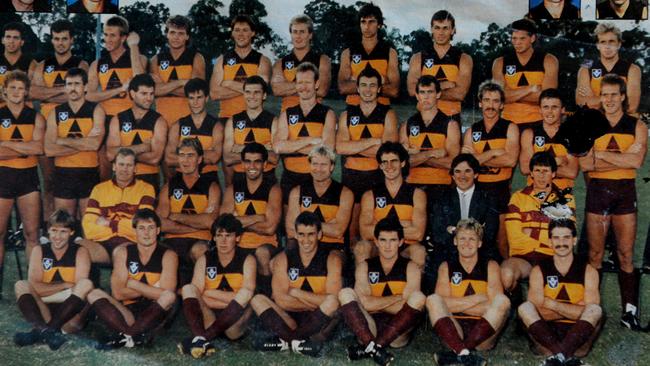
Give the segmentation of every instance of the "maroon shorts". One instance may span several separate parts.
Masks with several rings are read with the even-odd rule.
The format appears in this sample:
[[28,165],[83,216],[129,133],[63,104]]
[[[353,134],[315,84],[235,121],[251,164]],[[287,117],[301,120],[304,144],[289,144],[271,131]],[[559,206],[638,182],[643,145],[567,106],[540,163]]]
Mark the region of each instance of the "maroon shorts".
[[545,261],[551,258],[552,258],[552,256],[533,251],[533,252],[523,255],[515,255],[511,257],[516,258],[522,259],[526,261],[532,265],[533,267],[537,265],[541,262]]
[[637,212],[637,197],[636,193],[635,180],[631,179],[616,180],[604,179],[590,179],[587,187],[586,202],[586,211],[589,213],[606,216],[607,215],[623,215]]
[[105,248],[108,253],[109,257],[113,258],[112,257],[112,254],[115,249],[116,248],[121,245],[126,243],[130,243],[132,242],[128,239],[121,237],[118,236],[99,243],[100,244]]

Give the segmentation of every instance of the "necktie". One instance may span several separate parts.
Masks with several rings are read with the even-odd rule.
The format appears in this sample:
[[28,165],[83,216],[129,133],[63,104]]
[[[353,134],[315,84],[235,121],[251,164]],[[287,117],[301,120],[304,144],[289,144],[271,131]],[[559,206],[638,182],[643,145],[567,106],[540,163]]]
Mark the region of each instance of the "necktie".
[[469,210],[469,204],[467,194],[467,192],[464,192],[460,194],[461,214],[461,219],[466,219],[468,218]]

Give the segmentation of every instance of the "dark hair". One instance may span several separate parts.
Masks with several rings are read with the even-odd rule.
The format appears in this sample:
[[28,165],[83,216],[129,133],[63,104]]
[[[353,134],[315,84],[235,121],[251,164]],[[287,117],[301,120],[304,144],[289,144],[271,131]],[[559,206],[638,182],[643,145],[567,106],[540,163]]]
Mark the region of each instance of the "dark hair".
[[25,25],[21,22],[11,22],[6,24],[3,28],[3,37],[7,30],[19,31],[21,39],[24,39],[26,29]]
[[380,8],[371,2],[362,6],[359,10],[359,14],[358,18],[359,22],[364,18],[373,17],[377,20],[379,25],[381,26],[384,24],[384,20],[382,12]]
[[234,28],[235,24],[238,23],[247,23],[253,32],[256,32],[256,28],[257,26],[254,20],[250,16],[243,14],[239,14],[232,19],[231,24],[231,28]]
[[502,86],[498,83],[491,79],[483,82],[479,85],[478,98],[478,102],[482,101],[483,95],[487,92],[498,92],[500,95],[501,102],[505,104],[505,92]]
[[63,209],[58,209],[48,217],[48,228],[57,225],[62,226],[69,229],[73,231],[75,230],[76,223],[76,219],[67,211]]
[[77,67],[73,67],[67,71],[65,78],[67,80],[68,78],[75,77],[81,77],[83,83],[85,86],[88,82],[88,76],[85,70]]
[[560,219],[556,219],[552,220],[549,224],[548,230],[549,236],[550,237],[553,230],[553,229],[558,228],[568,228],[571,232],[572,236],[575,237],[577,236],[577,228],[575,223],[573,220],[566,218],[562,218]]
[[539,151],[534,154],[531,158],[529,164],[529,169],[532,173],[534,166],[546,167],[550,167],[553,173],[557,171],[557,163],[552,155],[547,151]]
[[122,156],[126,157],[130,156],[134,158],[134,160],[136,159],[136,155],[134,151],[130,148],[126,147],[122,147],[117,151],[114,163],[118,156]]
[[408,152],[401,143],[388,141],[382,144],[379,148],[376,154],[376,160],[381,166],[381,159],[382,155],[389,153],[393,153],[398,155],[400,162],[406,162],[405,166],[401,170],[403,178],[407,178],[410,169],[409,156]]
[[128,90],[131,91],[137,92],[141,86],[155,88],[155,82],[151,75],[147,73],[143,74],[139,74],[134,76],[130,81]]
[[245,145],[240,154],[241,154],[241,159],[243,162],[245,155],[245,154],[249,153],[254,154],[258,154],[262,155],[262,158],[265,163],[268,159],[268,152],[266,148],[261,144],[256,142],[252,142]]
[[234,215],[229,213],[225,213],[220,215],[213,223],[210,230],[213,239],[217,232],[222,231],[229,233],[234,233],[238,236],[241,236],[243,232],[243,227],[241,223]]
[[123,17],[118,15],[115,15],[107,20],[105,24],[105,26],[109,26],[116,27],[120,28],[120,34],[123,36],[128,34],[129,32],[129,24],[127,20]]
[[313,72],[314,76],[314,81],[318,81],[319,79],[319,71],[317,66],[310,62],[304,62],[300,64],[299,65],[296,70],[296,74],[310,71]]
[[9,85],[10,82],[15,81],[19,81],[23,83],[25,87],[26,90],[29,90],[31,83],[27,73],[21,70],[14,70],[7,72],[5,75],[4,83],[3,84],[5,88]]
[[450,21],[453,29],[454,27],[455,29],[455,19],[451,13],[446,10],[440,10],[433,14],[433,15],[430,22],[430,26],[433,26],[434,21]]
[[467,153],[461,153],[455,157],[452,161],[449,173],[453,175],[455,168],[462,163],[465,162],[468,164],[475,174],[478,174],[480,171],[480,164],[478,160],[471,154]]
[[169,29],[169,28],[173,27],[185,30],[189,35],[190,31],[191,25],[190,19],[186,17],[181,15],[175,15],[169,18],[168,18],[164,25],[166,26],[165,33],[167,33]]
[[156,225],[159,229],[161,226],[161,221],[159,217],[154,210],[147,208],[142,209],[138,209],[135,213],[132,219],[132,226],[135,230],[139,221],[146,221],[153,220]]
[[51,24],[50,29],[51,34],[56,33],[60,33],[66,31],[68,32],[71,37],[74,35],[73,32],[74,27],[71,21],[70,21],[66,19],[60,19]]
[[319,217],[314,213],[309,211],[305,211],[296,216],[294,227],[297,231],[298,225],[308,226],[312,226],[316,227],[318,233],[322,230],[322,224]]
[[539,101],[540,106],[543,99],[556,99],[560,100],[561,104],[564,105],[564,103],[561,95],[558,89],[554,88],[544,89],[540,94]]
[[192,78],[185,84],[184,89],[184,93],[187,98],[190,94],[198,92],[203,91],[205,96],[209,96],[209,84],[204,80],[200,78]]
[[254,75],[249,77],[244,81],[243,87],[244,91],[247,85],[259,85],[261,86],[264,93],[268,93],[268,84],[261,76],[257,75]]
[[379,221],[375,226],[374,231],[374,237],[378,239],[381,232],[397,232],[398,236],[400,240],[404,238],[403,228],[399,221],[392,219],[388,218],[384,218]]
[[441,88],[440,83],[434,76],[430,75],[422,75],[418,80],[416,84],[416,93],[419,93],[420,87],[423,86],[427,87],[433,85],[434,85],[436,92],[436,94],[441,92]]
[[619,92],[626,97],[623,101],[623,107],[625,111],[628,109],[627,89],[625,80],[620,76],[616,74],[610,73],[604,76],[601,81],[601,91],[603,85],[615,85],[619,87]]
[[525,18],[514,21],[510,26],[510,27],[512,31],[526,31],[531,36],[536,34],[537,32],[537,27],[534,21],[531,20],[526,18]]
[[378,88],[379,86],[381,89],[382,84],[382,78],[380,73],[369,64],[371,63],[367,63],[365,68],[361,71],[357,77],[356,83],[358,87],[360,82],[361,77],[372,78],[376,78],[378,83]]
[[204,151],[202,145],[200,141],[197,137],[193,137],[189,138],[185,138],[181,140],[176,150],[177,155],[181,148],[185,147],[189,147],[193,149],[194,149],[198,156],[202,157],[204,155]]

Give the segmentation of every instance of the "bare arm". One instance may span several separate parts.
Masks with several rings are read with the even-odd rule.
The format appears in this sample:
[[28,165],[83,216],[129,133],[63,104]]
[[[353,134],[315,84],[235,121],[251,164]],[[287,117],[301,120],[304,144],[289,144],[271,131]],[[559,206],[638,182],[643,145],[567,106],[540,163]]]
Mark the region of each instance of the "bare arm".
[[559,63],[557,59],[554,55],[550,54],[546,54],[544,61],[544,77],[542,82],[541,89],[536,88],[533,92],[529,93],[520,100],[537,105],[539,102],[539,97],[542,91],[551,88],[557,88],[558,84],[558,79]]
[[223,59],[223,54],[217,58],[210,82],[210,97],[214,100],[220,100],[229,99],[243,94],[243,90],[238,90],[236,91],[223,85],[224,80]]
[[218,183],[213,182],[209,187],[208,205],[204,213],[196,214],[170,213],[168,218],[181,224],[193,227],[193,228],[201,230],[206,230],[211,228],[212,224],[219,214],[219,206],[221,198],[220,189]]
[[128,287],[128,283],[129,279],[126,260],[127,260],[127,250],[125,246],[122,246],[115,249],[113,253],[113,270],[111,276],[110,286],[113,297],[117,300],[120,301],[136,299],[142,296],[140,292],[134,289]]
[[351,66],[350,61],[350,49],[346,49],[341,53],[340,66],[338,76],[338,83],[339,93],[342,95],[346,95],[358,93],[357,92],[356,78],[352,74]]
[[296,311],[313,310],[319,307],[308,304],[289,294],[290,290],[289,279],[287,272],[287,268],[288,264],[286,254],[283,252],[277,255],[272,263],[272,296],[275,301],[282,309],[290,311]]
[[108,89],[104,91],[99,90],[99,81],[97,73],[98,61],[94,60],[91,65],[88,72],[88,79],[86,99],[93,102],[101,102],[112,98],[126,92],[128,88],[128,82],[125,82],[120,88]]
[[417,82],[421,76],[421,56],[422,58],[421,51],[417,53],[413,54],[409,62],[409,67],[407,77],[407,89],[409,96],[414,97],[416,94],[416,88]]
[[217,164],[221,159],[222,155],[222,151],[224,136],[224,126],[220,123],[216,123],[212,131],[212,145],[208,148],[204,150],[204,155],[203,159],[205,164]]
[[445,146],[443,150],[444,154],[442,157],[438,157],[434,156],[426,161],[426,165],[438,168],[449,169],[451,168],[451,164],[454,158],[458,155],[460,151],[461,137],[459,124],[455,121],[450,121],[447,128],[447,136],[445,140]]
[[178,234],[188,233],[196,231],[196,229],[190,226],[179,223],[173,220],[169,219],[170,212],[169,193],[169,185],[167,182],[162,188],[158,196],[158,204],[156,208],[156,212],[161,219],[161,232],[165,233]]
[[341,155],[355,155],[381,145],[381,139],[377,138],[366,138],[351,142],[348,128],[347,127],[347,111],[344,111],[339,118],[339,123],[336,135],[336,152]]
[[639,169],[643,164],[647,150],[647,146],[648,130],[645,124],[638,120],[637,120],[634,143],[624,152],[620,153],[616,152],[600,151],[595,151],[595,156],[596,160],[602,160],[605,162],[615,166],[618,168]]
[[56,142],[58,134],[58,127],[55,120],[55,114],[51,112],[47,119],[44,143],[44,150],[45,154],[49,157],[64,156],[71,155],[78,152],[77,150],[69,147],[58,145]]
[[529,279],[529,289],[527,298],[536,308],[541,317],[546,320],[554,320],[562,318],[562,316],[555,312],[545,307],[544,284],[542,273],[539,266],[535,266],[531,271]]
[[342,239],[344,236],[350,222],[354,200],[354,196],[351,190],[346,187],[343,187],[341,194],[339,205],[335,218],[322,224],[323,234],[329,237]]
[[484,162],[484,165],[491,167],[507,167],[514,168],[517,163],[519,155],[519,130],[516,124],[511,123],[508,128],[505,149],[504,153],[498,156],[492,158]]
[[636,114],[640,103],[641,95],[641,82],[642,76],[640,67],[636,64],[632,64],[628,71],[627,82],[627,86],[628,112],[630,114]]
[[[286,113],[281,113],[277,127],[276,133],[273,136],[273,148],[275,153],[280,154],[286,154],[295,153],[308,146],[318,145],[325,140],[319,137],[305,138],[289,141],[289,134],[288,123]],[[325,134],[325,127],[323,132]]]
[[98,103],[93,112],[93,126],[87,137],[79,138],[56,138],[56,144],[60,145],[80,151],[97,151],[102,143],[105,131],[104,124],[105,126],[105,113],[102,107]]
[[167,165],[173,167],[178,166],[178,156],[176,150],[179,144],[180,137],[179,136],[179,129],[180,127],[178,122],[175,122],[172,126],[168,128],[167,144],[165,148],[165,161]]
[[299,198],[300,186],[295,186],[290,190],[288,201],[287,210],[284,221],[286,234],[288,238],[295,238],[295,228],[294,226],[295,220],[300,213],[300,196]]
[[235,145],[234,141],[234,137],[233,122],[232,117],[227,119],[223,133],[224,137],[223,148],[223,158],[226,165],[230,166],[241,163],[241,156],[239,152],[234,152],[233,149]]
[[458,75],[453,87],[445,89],[444,87],[442,90],[442,99],[452,101],[463,101],[469,90],[471,83],[473,64],[472,58],[468,54],[463,53],[460,58]]
[[61,282],[59,283],[45,283],[42,281],[43,277],[42,262],[42,250],[40,246],[36,246],[32,251],[29,263],[28,274],[28,281],[39,296],[43,297],[51,295],[74,286],[74,283]]
[[576,104],[581,106],[584,105],[588,106],[590,108],[599,109],[601,104],[600,97],[594,94],[590,84],[590,77],[588,68],[584,67],[580,67],[577,77],[577,86],[575,96]]
[[[234,299],[238,292],[213,289],[214,290],[207,290],[203,292],[203,298],[210,307],[214,306],[210,304],[210,300],[214,301],[213,303],[217,309],[223,309]],[[256,261],[253,255],[248,255],[244,261],[242,286],[240,290],[245,289],[254,294],[256,282]]]
[[331,62],[330,58],[326,55],[322,54],[320,58],[319,67],[319,82],[317,92],[317,97],[325,98],[327,96],[331,82]]
[[368,280],[368,273],[367,262],[364,261],[358,264],[355,273],[355,286],[354,288],[355,292],[359,297],[359,302],[365,310],[371,313],[383,311],[395,305],[402,306],[404,303],[404,296],[397,295],[387,296],[372,296],[370,286]]
[[390,49],[388,65],[387,76],[383,83],[381,90],[382,95],[393,98],[397,98],[399,94],[400,78],[398,66],[398,58],[397,51],[393,48]]
[[438,276],[435,293],[442,297],[451,313],[457,313],[466,311],[466,310],[474,308],[482,304],[487,303],[488,297],[482,294],[476,294],[459,298],[451,296],[451,291],[449,282],[448,267],[447,263],[445,262],[439,266]]
[[143,163],[154,165],[158,165],[162,159],[165,148],[167,137],[167,122],[161,115],[156,122],[154,127],[153,136],[150,142],[151,150],[146,152],[143,152],[137,155],[137,161]]
[[67,101],[67,99],[64,94],[64,88],[61,86],[57,86],[49,88],[45,86],[43,77],[44,67],[44,61],[37,63],[35,68],[29,92],[30,98],[34,100],[39,100],[44,102],[63,103]]
[[373,192],[370,190],[364,193],[361,199],[360,206],[361,204],[359,220],[360,235],[363,240],[374,241],[374,229],[375,225],[374,214],[374,197]]
[[184,87],[188,80],[179,79],[175,80],[163,81],[159,68],[158,56],[156,54],[151,60],[149,70],[150,75],[152,76],[155,82],[155,96],[166,96],[172,94],[176,94],[174,92]]
[[413,197],[413,211],[412,218],[409,225],[405,225],[402,220],[402,226],[404,226],[404,238],[408,240],[414,240],[419,242],[423,239],[426,226],[426,201],[427,203],[426,194],[420,189],[416,187]]
[[32,140],[27,142],[11,141],[4,141],[0,142],[0,147],[4,147],[15,151],[20,155],[27,155],[31,156],[43,154],[44,146],[43,142],[45,131],[45,120],[40,113],[36,113],[34,128],[32,135]]
[[163,291],[167,290],[175,293],[176,291],[177,278],[178,258],[175,252],[171,250],[167,250],[164,255],[162,261],[162,271],[160,279],[158,283],[152,286],[133,279],[128,279],[127,283],[127,287],[140,293],[144,297],[151,300],[156,300],[159,298]]
[[342,287],[342,266],[341,257],[335,253],[330,252],[327,261],[327,274],[325,288],[326,294],[317,294],[308,291],[304,291],[300,289],[292,288],[289,293],[302,301],[318,307],[324,301],[327,295],[333,295],[337,296]]
[[295,82],[290,82],[285,78],[282,67],[282,59],[278,59],[273,66],[272,69],[271,87],[274,95],[276,96],[283,97],[292,95],[296,94]]

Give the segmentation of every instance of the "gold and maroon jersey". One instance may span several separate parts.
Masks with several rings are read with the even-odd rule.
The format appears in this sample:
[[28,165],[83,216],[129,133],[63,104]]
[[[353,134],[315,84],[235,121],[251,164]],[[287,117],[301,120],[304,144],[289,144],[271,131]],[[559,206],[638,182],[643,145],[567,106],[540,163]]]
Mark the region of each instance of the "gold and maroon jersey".
[[[478,121],[472,125],[472,133],[471,140],[474,150],[479,154],[492,149],[505,149],[507,142],[507,132],[511,122],[507,120],[500,118],[488,133],[483,120]],[[493,167],[482,167],[477,180],[482,183],[488,183],[505,182],[510,180],[512,176],[512,168],[504,167],[499,168]]]
[[[136,244],[130,244],[126,246],[127,252],[126,264],[128,272],[128,278],[138,281],[150,286],[155,286],[159,283],[163,269],[163,258],[165,253],[168,249],[163,248],[161,245],[157,244],[155,249],[147,263],[142,263],[137,246]],[[124,300],[122,304],[126,305],[137,302],[140,299]]]
[[410,260],[401,256],[399,256],[388,273],[385,273],[380,260],[380,256],[377,256],[366,260],[368,268],[368,280],[370,287],[372,296],[381,297],[397,296],[402,295],[407,283],[407,268]]
[[[85,138],[89,136],[94,124],[94,119],[93,119],[96,103],[86,101],[75,113],[67,102],[59,105],[54,108],[55,120],[57,127],[57,138]],[[98,167],[98,155],[97,151],[80,151],[71,155],[61,156],[55,157],[55,166],[63,168],[94,168]]]
[[[406,123],[406,130],[409,146],[417,148],[423,151],[439,149],[444,149],[446,145],[448,127],[451,118],[441,111],[438,111],[430,124],[425,124],[420,113],[418,112],[409,118]],[[447,185],[451,184],[451,179],[448,169],[432,167],[422,164],[419,166],[411,166],[407,180],[407,182],[417,185],[433,184],[442,185]]]
[[[307,137],[322,137],[327,114],[330,108],[318,102],[307,115],[304,115],[302,109],[298,106],[289,108],[285,111],[287,119],[289,133],[288,140],[294,141]],[[284,168],[293,173],[301,173],[305,174],[310,172],[308,157],[306,155],[298,153],[283,154],[283,158]]]
[[[120,146],[127,147],[147,143],[151,143],[154,133],[156,123],[160,117],[160,114],[152,110],[148,110],[144,116],[139,120],[135,118],[132,108],[122,112],[117,115],[119,124]],[[137,162],[136,165],[136,175],[154,174],[158,174],[160,166]]]
[[[447,52],[441,58],[434,49],[424,50],[421,54],[421,75],[429,75],[434,76],[440,82],[448,81],[453,82],[457,82],[460,68],[460,61],[463,54],[461,50],[452,45]],[[453,116],[461,113],[461,101],[451,101],[439,99],[437,103],[439,109],[449,116]]]
[[61,258],[57,260],[52,248],[51,243],[41,245],[42,255],[42,272],[43,270],[42,282],[47,284],[62,283],[75,283],[76,267],[76,257],[79,246],[77,243],[70,244]]
[[[351,75],[356,79],[364,68],[369,67],[374,69],[379,72],[379,73],[385,81],[388,75],[388,69],[391,46],[387,43],[383,41],[379,41],[373,50],[368,53],[360,42],[349,48],[350,65],[351,69]],[[360,102],[360,98],[358,94],[352,94],[347,96],[346,103],[350,105],[358,105]],[[388,105],[390,104],[390,99],[386,97],[380,96],[377,102]]]
[[[544,62],[546,53],[536,49],[528,62],[524,65],[521,64],[514,50],[508,51],[503,57],[503,63],[502,72],[504,76],[506,90],[514,90],[533,85],[537,85],[541,89],[545,73]],[[512,102],[514,103],[506,103],[503,110],[503,118],[512,121],[517,124],[529,123],[538,121],[542,119],[541,113],[538,103]]]
[[[169,180],[168,187],[169,213],[192,214],[205,214],[209,203],[209,195],[210,187],[214,180],[204,175],[200,175],[198,180],[189,188],[184,180],[182,173],[177,173]],[[188,238],[209,241],[212,237],[209,230],[205,229],[187,233],[181,233],[175,234],[169,233],[165,234],[165,238]]]
[[[596,151],[603,151],[621,153],[626,151],[634,143],[636,130],[637,118],[624,114],[619,121],[602,136],[595,140],[593,149]],[[636,178],[636,169],[615,169],[607,171],[592,171],[588,173],[590,178],[607,179],[613,180],[632,179]]]
[[[104,50],[97,63],[97,72],[99,84],[102,91],[113,89],[120,88],[134,76],[130,58],[130,50],[127,49],[114,63],[109,53]],[[132,103],[126,92],[123,92],[107,100],[100,102],[105,111],[107,116],[113,116],[132,107]]]
[[[346,110],[347,114],[346,126],[349,135],[350,141],[358,141],[369,138],[377,138],[381,139],[383,136],[386,116],[390,109],[388,105],[377,104],[374,110],[368,116],[364,115],[359,105],[348,105]],[[345,161],[344,168],[359,171],[372,171],[378,169],[379,166],[375,158],[365,157],[360,154],[350,155],[345,157]]]
[[[262,57],[262,54],[255,50],[251,50],[243,59],[232,49],[223,55],[223,80],[244,82],[249,76],[257,75]],[[242,94],[232,98],[221,100],[219,118],[228,118],[246,109],[245,99]]]
[[[0,141],[29,142],[33,140],[33,136],[37,112],[33,109],[25,105],[18,116],[16,118],[7,106],[0,108]],[[5,167],[17,169],[23,169],[35,167],[37,166],[38,161],[36,156],[29,156],[0,160],[0,167]]]
[[205,253],[206,261],[205,274],[204,278],[205,284],[204,290],[213,290],[213,289],[230,292],[236,292],[243,287],[244,269],[244,264],[248,254],[235,247],[235,254],[232,260],[225,266],[219,261],[217,249],[213,247]]
[[[274,181],[270,177],[264,176],[262,182],[258,188],[252,193],[248,188],[245,176],[237,175],[233,178],[233,197],[235,212],[240,217],[252,215],[265,215],[267,211],[268,200],[272,189],[274,185]],[[265,244],[270,244],[277,247],[278,243],[276,235],[263,235],[250,231],[244,231],[239,242],[239,247],[250,249],[254,249]]]
[[316,253],[309,264],[305,266],[300,257],[298,248],[289,249],[285,251],[287,258],[287,268],[289,280],[289,286],[291,287],[321,295],[326,294],[327,264],[329,251],[319,247]]

